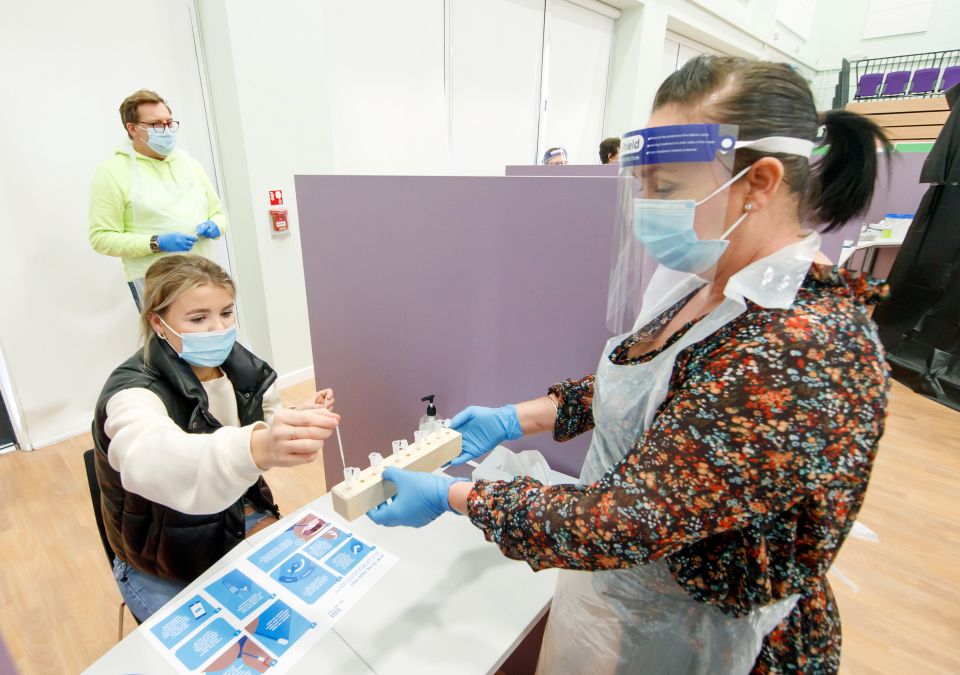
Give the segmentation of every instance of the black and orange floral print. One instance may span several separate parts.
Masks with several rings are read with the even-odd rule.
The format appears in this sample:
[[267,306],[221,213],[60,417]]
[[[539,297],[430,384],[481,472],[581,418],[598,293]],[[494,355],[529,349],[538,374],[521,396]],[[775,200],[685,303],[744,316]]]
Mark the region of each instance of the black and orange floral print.
[[[591,570],[626,568],[663,558],[678,583],[694,598],[736,616],[796,593],[802,596],[794,611],[767,637],[753,672],[835,672],[839,666],[840,622],[826,575],[862,504],[886,414],[890,375],[865,305],[881,300],[887,288],[858,275],[814,264],[789,309],[768,309],[749,303],[744,313],[709,337],[682,350],[677,356],[668,393],[653,423],[622,460],[591,486],[545,486],[532,479],[477,483],[468,500],[469,518],[509,557],[526,561],[535,571],[550,567]],[[560,401],[554,436],[563,441],[592,428],[593,378],[589,377],[552,386]],[[629,360],[629,347],[657,332],[686,299],[620,345],[609,357],[623,366],[653,358],[660,350]]]

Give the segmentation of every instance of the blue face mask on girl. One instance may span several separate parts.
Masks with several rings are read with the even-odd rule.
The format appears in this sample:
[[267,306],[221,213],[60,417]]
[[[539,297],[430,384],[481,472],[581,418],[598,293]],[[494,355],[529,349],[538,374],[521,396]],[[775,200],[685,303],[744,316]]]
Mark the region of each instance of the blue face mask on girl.
[[236,324],[223,331],[215,332],[189,333],[181,334],[174,330],[161,318],[161,322],[173,333],[182,339],[182,350],[179,354],[180,358],[189,364],[200,367],[217,367],[223,364],[230,354],[236,341]]
[[730,242],[725,239],[749,214],[745,213],[718,239],[699,239],[694,228],[696,207],[723,191],[750,170],[748,166],[701,201],[690,200],[634,199],[634,234],[658,263],[677,271],[700,274],[715,266]]

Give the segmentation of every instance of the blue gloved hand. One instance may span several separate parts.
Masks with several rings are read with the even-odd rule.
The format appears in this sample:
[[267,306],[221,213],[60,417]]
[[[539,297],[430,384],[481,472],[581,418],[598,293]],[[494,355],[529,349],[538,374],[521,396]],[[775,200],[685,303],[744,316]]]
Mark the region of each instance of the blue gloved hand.
[[460,412],[451,420],[450,427],[463,435],[462,453],[451,462],[451,466],[461,464],[485,454],[504,441],[517,439],[524,436],[513,403],[497,408],[471,406]]
[[217,224],[213,220],[208,220],[196,227],[196,234],[201,237],[214,239],[220,237],[221,232]]
[[163,234],[157,237],[157,243],[161,251],[166,252],[185,252],[191,250],[197,240],[197,236],[176,232]]
[[387,467],[383,473],[383,479],[395,483],[398,492],[391,503],[384,503],[370,510],[366,513],[375,524],[389,527],[398,526],[421,527],[429,523],[447,511],[452,511],[447,497],[450,485],[460,479],[438,474],[403,470],[395,467]]

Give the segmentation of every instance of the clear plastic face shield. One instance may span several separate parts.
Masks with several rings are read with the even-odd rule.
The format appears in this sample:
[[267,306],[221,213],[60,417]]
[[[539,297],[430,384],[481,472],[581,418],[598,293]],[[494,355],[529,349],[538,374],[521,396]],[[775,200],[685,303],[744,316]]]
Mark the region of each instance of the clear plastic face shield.
[[716,265],[728,245],[726,237],[742,220],[726,223],[729,188],[739,176],[732,175],[737,144],[737,126],[721,124],[689,124],[647,128],[628,133],[622,138],[618,221],[616,226],[607,311],[607,324],[617,335],[630,329],[640,310],[643,289],[657,267],[663,266],[681,273],[695,274],[706,282],[713,278]]

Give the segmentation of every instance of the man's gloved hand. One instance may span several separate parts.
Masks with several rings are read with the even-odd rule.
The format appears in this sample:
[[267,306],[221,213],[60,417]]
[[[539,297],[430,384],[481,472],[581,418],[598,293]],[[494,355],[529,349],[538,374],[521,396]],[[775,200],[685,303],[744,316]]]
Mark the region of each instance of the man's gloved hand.
[[217,224],[213,220],[208,220],[197,226],[196,231],[197,236],[214,239],[220,237],[221,232]]
[[197,236],[176,232],[163,234],[157,237],[157,243],[161,251],[166,252],[186,252],[192,249],[197,240]]
[[510,404],[497,408],[471,406],[458,413],[451,421],[450,427],[463,435],[462,453],[450,463],[457,465],[482,456],[504,441],[519,439],[523,435],[514,404]]
[[450,485],[460,479],[438,474],[403,470],[395,467],[387,467],[383,473],[383,479],[396,483],[397,493],[392,502],[381,504],[366,513],[375,524],[389,527],[398,526],[421,527],[431,522],[447,511],[452,511],[447,497]]

